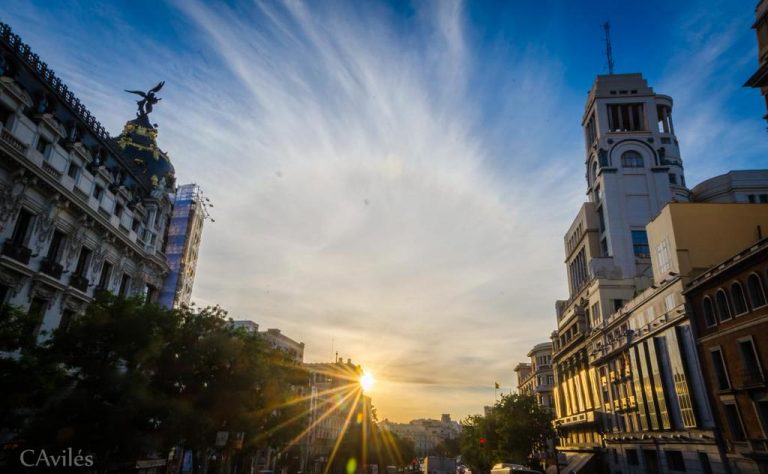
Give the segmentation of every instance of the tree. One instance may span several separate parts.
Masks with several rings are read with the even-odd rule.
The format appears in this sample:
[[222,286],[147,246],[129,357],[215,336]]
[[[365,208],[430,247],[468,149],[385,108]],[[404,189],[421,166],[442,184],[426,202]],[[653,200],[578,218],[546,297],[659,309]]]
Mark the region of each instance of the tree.
[[486,416],[471,416],[461,422],[463,427],[460,442],[461,450],[464,461],[473,468],[473,472],[487,473],[495,463],[506,462],[521,464],[529,464],[531,454],[546,444],[546,440],[554,436],[552,425],[552,412],[538,405],[534,396],[523,394],[512,394],[503,396]]
[[[284,355],[267,347],[258,335],[233,329],[223,309],[216,307],[199,310],[169,310],[134,299],[122,299],[107,295],[92,302],[83,315],[64,329],[57,330],[42,345],[26,344],[19,333],[17,356],[0,359],[3,395],[2,419],[13,421],[25,414],[24,424],[16,423],[20,447],[45,448],[57,452],[68,446],[93,455],[97,468],[106,472],[135,464],[136,459],[154,455],[165,458],[170,449],[177,446],[193,449],[198,467],[203,467],[213,451],[220,460],[264,446],[279,447],[301,430],[301,404],[291,403],[297,396],[295,387],[306,380],[301,369]],[[214,447],[218,431],[244,434],[242,447],[229,441],[225,446]],[[25,400],[24,393],[38,394]]]

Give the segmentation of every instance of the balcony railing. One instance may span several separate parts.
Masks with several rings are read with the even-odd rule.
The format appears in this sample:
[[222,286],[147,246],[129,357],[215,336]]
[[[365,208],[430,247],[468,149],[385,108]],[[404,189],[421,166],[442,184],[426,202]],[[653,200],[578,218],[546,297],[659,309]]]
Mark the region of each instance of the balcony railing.
[[27,147],[22,141],[17,138],[7,129],[3,128],[0,134],[0,139],[14,149],[23,155],[26,151]]
[[31,256],[31,250],[28,248],[20,244],[17,244],[11,240],[7,240],[4,244],[2,250],[2,254],[7,256],[11,258],[24,264],[28,264]]
[[56,279],[60,278],[63,272],[63,266],[56,262],[46,258],[41,263],[40,267],[40,271]]
[[70,279],[69,284],[76,289],[84,293],[86,292],[89,285],[88,279],[81,275],[73,275]]

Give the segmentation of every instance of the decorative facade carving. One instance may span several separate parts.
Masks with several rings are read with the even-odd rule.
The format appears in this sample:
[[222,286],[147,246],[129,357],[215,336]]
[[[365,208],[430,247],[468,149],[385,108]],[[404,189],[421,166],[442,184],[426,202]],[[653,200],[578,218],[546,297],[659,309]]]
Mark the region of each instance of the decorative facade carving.
[[35,230],[37,237],[35,252],[42,253],[43,249],[49,241],[55,228],[55,223],[58,216],[61,211],[68,206],[68,201],[58,194],[55,194],[48,202],[46,208],[37,217],[35,225]]
[[5,226],[18,212],[21,206],[26,189],[34,181],[30,178],[25,176],[17,176],[12,183],[0,188],[0,232],[4,231]]

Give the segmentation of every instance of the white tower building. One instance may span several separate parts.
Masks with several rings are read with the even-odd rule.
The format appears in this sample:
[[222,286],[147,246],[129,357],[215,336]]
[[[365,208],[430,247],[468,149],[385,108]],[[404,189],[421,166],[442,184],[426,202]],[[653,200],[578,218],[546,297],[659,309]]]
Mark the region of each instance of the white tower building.
[[[598,76],[589,94],[583,119],[585,135],[588,195],[597,213],[599,229],[599,253],[601,257],[611,257],[620,278],[633,278],[649,270],[650,262],[645,226],[669,201],[689,201],[689,191],[686,187],[682,162],[672,120],[672,97],[654,93],[641,74],[616,74]],[[586,269],[575,275],[588,275]],[[588,263],[582,259],[580,264]]]

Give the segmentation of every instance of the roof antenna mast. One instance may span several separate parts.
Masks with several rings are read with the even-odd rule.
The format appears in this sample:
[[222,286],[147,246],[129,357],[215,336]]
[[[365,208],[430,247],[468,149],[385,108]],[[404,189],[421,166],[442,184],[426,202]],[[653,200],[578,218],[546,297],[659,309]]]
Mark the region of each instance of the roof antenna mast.
[[605,53],[606,53],[608,70],[609,75],[613,75],[614,71],[614,63],[612,53],[612,46],[610,38],[610,24],[607,20],[603,25],[603,27],[605,34],[605,42],[606,46]]

